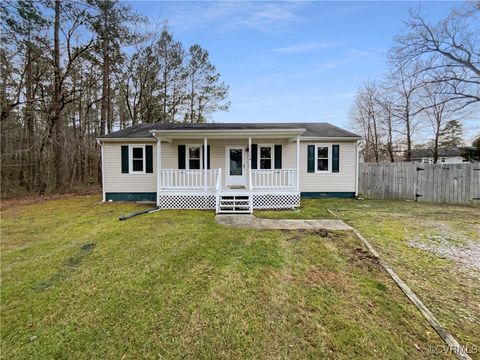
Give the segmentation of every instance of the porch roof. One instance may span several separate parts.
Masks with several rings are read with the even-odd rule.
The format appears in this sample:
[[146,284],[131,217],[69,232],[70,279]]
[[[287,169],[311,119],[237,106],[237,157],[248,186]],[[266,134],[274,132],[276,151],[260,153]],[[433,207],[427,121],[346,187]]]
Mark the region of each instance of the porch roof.
[[182,136],[189,137],[196,136],[201,137],[205,136],[214,137],[237,137],[242,136],[283,137],[300,136],[303,138],[332,138],[350,140],[356,140],[361,139],[359,135],[353,133],[328,123],[212,123],[196,124],[174,123],[146,123],[142,124],[137,124],[101,137],[100,140],[130,139],[134,140],[143,139],[154,139],[154,135],[165,137],[177,137]]

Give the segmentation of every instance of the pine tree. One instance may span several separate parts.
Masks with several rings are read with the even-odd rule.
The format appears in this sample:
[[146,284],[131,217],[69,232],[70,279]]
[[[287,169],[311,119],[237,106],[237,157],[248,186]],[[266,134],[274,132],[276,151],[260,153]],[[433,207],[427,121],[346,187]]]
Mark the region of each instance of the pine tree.
[[213,112],[218,110],[227,111],[230,104],[224,101],[228,94],[228,86],[220,81],[220,75],[216,70],[215,66],[209,61],[209,54],[207,50],[202,49],[200,45],[196,44],[190,47],[189,52],[189,61],[187,66],[188,78],[187,76],[188,86],[188,109],[184,120],[193,123],[198,123],[205,122],[207,116]]
[[439,143],[440,147],[457,147],[463,145],[463,126],[461,122],[457,120],[449,120],[445,125],[440,132]]

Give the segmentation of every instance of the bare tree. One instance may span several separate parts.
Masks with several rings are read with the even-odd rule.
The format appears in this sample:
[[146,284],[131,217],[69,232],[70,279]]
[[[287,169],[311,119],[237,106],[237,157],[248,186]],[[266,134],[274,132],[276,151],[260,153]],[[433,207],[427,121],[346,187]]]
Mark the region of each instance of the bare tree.
[[381,125],[386,137],[386,151],[390,162],[395,162],[394,135],[394,107],[394,103],[391,95],[388,90],[388,87],[384,86],[379,91],[377,99],[377,103],[380,107]]
[[[54,9],[53,47],[51,58],[54,80],[52,86],[50,100],[46,112],[49,122],[49,126],[50,140],[52,144],[53,157],[54,161],[55,187],[58,191],[63,185],[63,179],[65,174],[64,165],[64,155],[65,135],[64,131],[65,125],[64,110],[66,106],[77,99],[81,95],[82,89],[72,86],[71,77],[75,70],[76,65],[82,60],[82,56],[90,50],[94,42],[94,37],[87,40],[83,43],[78,43],[77,32],[85,28],[87,23],[87,10],[78,8],[72,3],[63,3],[59,0],[55,0],[53,9]],[[64,34],[64,48],[61,48],[60,39],[60,33]],[[61,56],[61,51],[66,51],[66,57]],[[65,22],[64,26],[60,25],[62,20]],[[65,59],[62,64],[61,58]]]
[[377,163],[381,161],[382,139],[382,130],[380,124],[380,120],[379,93],[378,88],[375,82],[367,82],[357,93],[355,97],[353,108],[351,109],[350,118],[355,128],[359,130],[363,135],[364,149],[363,153],[365,161],[369,162],[373,161]]
[[462,115],[458,110],[459,105],[458,101],[446,101],[450,98],[450,94],[446,90],[447,85],[444,83],[429,83],[422,86],[420,91],[419,100],[422,105],[423,109],[420,114],[426,117],[431,126],[433,138],[432,142],[433,158],[434,163],[438,163],[438,151],[442,130],[448,122],[455,119],[455,117]]
[[405,137],[406,146],[405,161],[411,161],[411,153],[413,137],[419,125],[418,108],[416,108],[416,102],[415,97],[422,84],[422,80],[419,75],[418,69],[423,65],[418,62],[407,66],[401,66],[397,68],[393,68],[388,77],[388,81],[390,85],[389,91],[391,92],[393,101],[392,111],[393,119],[402,126],[397,131]]
[[[426,66],[416,69],[422,73],[425,82],[434,83],[443,83],[442,92],[444,102],[456,101],[459,106],[463,107],[480,102],[480,4],[477,0],[466,4],[460,9],[453,10],[449,16],[435,24],[429,23],[419,11],[411,11],[409,19],[406,23],[407,27],[407,34],[398,37],[393,51],[396,66],[409,66],[420,61]],[[458,104],[459,99],[463,100],[462,104]]]

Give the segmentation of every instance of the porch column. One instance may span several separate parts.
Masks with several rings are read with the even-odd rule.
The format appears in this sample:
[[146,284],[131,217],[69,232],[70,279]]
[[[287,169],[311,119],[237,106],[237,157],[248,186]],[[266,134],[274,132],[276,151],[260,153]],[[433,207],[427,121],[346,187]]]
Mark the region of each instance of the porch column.
[[156,154],[157,162],[156,160],[157,167],[156,171],[157,175],[157,193],[156,202],[158,207],[159,205],[159,194],[161,190],[161,140],[159,139],[154,135],[157,140],[157,149]]
[[296,166],[297,170],[296,179],[297,185],[296,183],[297,191],[300,191],[300,138],[301,137],[297,136],[296,143]]
[[204,140],[203,153],[203,163],[204,181],[204,190],[206,193],[207,189],[207,167],[208,155],[208,151],[207,139],[205,136]]
[[251,164],[251,160],[252,144],[251,137],[249,137],[248,140],[248,170],[249,186],[249,190],[252,190],[253,188],[252,179]]

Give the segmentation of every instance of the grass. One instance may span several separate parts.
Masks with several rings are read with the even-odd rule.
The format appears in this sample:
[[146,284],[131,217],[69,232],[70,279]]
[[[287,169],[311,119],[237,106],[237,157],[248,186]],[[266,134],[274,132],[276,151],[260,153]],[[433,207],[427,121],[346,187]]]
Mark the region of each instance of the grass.
[[[157,358],[208,359],[241,358],[255,359],[382,358],[388,359],[449,357],[445,354],[435,354],[430,350],[444,344],[355,237],[348,232],[330,233],[326,238],[307,232],[262,231],[226,227],[216,224],[212,211],[163,211],[119,222],[118,215],[139,210],[142,206],[130,204],[114,204],[92,205],[99,199],[93,195],[33,204],[12,206],[1,212],[1,264],[2,279],[1,356],[6,359],[80,359],[105,358],[120,359]],[[306,214],[314,203],[310,201],[302,212]]]
[[[412,289],[450,332],[465,346],[480,351],[480,279],[478,269],[466,267],[453,260],[439,254],[412,246],[412,241],[429,245],[432,239],[440,239],[454,247],[461,245],[467,240],[476,246],[480,246],[480,207],[445,205],[439,205],[402,201],[366,200],[349,200],[329,199],[327,200],[303,200],[301,210],[280,212],[259,212],[257,216],[273,218],[330,218],[334,216],[326,210],[331,209],[342,219],[359,230],[375,247],[383,258],[392,266],[399,275]],[[479,354],[471,354],[475,358]]]

